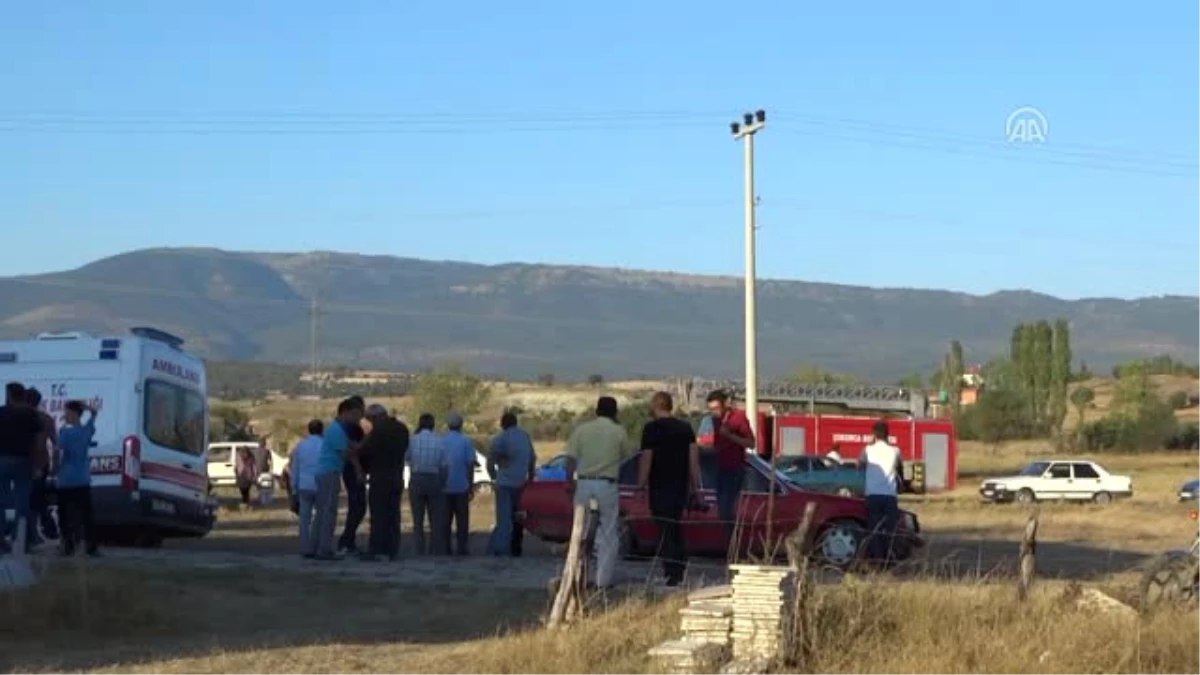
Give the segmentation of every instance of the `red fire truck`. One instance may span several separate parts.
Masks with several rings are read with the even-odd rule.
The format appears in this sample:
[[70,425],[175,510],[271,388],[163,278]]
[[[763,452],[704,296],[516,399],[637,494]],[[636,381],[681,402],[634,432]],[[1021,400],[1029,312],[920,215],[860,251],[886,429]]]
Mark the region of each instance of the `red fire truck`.
[[[865,446],[873,440],[873,424],[881,418],[888,422],[890,441],[900,449],[905,463],[905,481],[917,492],[938,492],[955,489],[957,481],[957,443],[952,421],[927,418],[927,400],[923,391],[899,388],[856,385],[806,385],[787,383],[772,383],[760,388],[759,404],[808,406],[809,412],[759,411],[757,449],[762,458],[804,455],[824,455],[836,447],[845,462],[857,459]],[[720,388],[738,396],[737,383],[696,380],[687,388],[688,398],[699,406],[709,391]],[[711,445],[712,433],[711,420],[705,419],[698,434],[700,445]],[[812,412],[818,405],[823,407],[836,406],[859,414],[823,414]]]

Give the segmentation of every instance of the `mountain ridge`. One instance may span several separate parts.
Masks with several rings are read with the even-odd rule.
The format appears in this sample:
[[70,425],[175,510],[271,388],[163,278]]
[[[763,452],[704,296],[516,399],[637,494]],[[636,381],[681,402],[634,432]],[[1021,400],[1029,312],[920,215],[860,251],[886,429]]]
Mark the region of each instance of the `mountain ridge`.
[[[197,352],[213,358],[308,363],[311,298],[319,297],[321,362],[415,370],[452,359],[489,374],[519,376],[553,373],[562,377],[695,374],[733,377],[741,370],[742,286],[739,277],[591,266],[526,263],[488,264],[321,251],[294,253],[232,251],[213,248],[149,248],[95,260],[74,270],[0,278],[0,338],[24,337],[42,330],[125,331],[129,325],[150,324],[181,334]],[[1174,295],[1066,300],[1030,290],[1004,290],[982,295],[947,290],[866,287],[790,280],[759,280],[760,366],[766,375],[777,375],[804,362],[880,380],[932,369],[950,340],[961,339],[972,362],[1006,353],[1011,326],[1020,321],[1065,317],[1073,323],[1074,352],[1095,369],[1133,358],[1166,354],[1192,361],[1200,347],[1200,298]]]

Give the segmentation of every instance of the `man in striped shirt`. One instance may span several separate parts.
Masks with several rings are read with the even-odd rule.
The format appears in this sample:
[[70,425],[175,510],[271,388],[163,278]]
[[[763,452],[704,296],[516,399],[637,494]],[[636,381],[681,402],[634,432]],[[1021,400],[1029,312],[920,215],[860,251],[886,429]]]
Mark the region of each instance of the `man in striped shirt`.
[[[409,488],[417,555],[424,555],[430,552],[441,554],[448,548],[443,539],[447,533],[445,486],[448,470],[448,459],[442,437],[435,433],[435,419],[432,414],[424,413],[419,417],[417,433],[412,436],[406,459],[410,469]],[[424,526],[427,513],[430,523],[430,541],[427,543]]]

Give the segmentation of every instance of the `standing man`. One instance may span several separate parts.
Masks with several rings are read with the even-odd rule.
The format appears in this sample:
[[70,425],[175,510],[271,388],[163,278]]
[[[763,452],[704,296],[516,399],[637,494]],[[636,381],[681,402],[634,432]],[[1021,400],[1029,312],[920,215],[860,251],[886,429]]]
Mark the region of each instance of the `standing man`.
[[274,485],[273,464],[273,457],[267,445],[267,441],[264,437],[254,449],[254,457],[256,477],[255,482],[258,488],[259,504],[265,507],[269,506],[273,500]]
[[[431,413],[420,414],[417,433],[412,437],[408,457],[410,472],[409,488],[417,555],[441,554],[448,549],[442,538],[446,532],[446,503],[444,490],[448,469],[447,459],[443,439],[435,433],[435,418]],[[429,515],[430,529],[428,543],[424,527],[426,516]]]
[[493,481],[495,496],[495,527],[489,540],[488,548],[491,555],[520,557],[522,553],[523,527],[515,520],[524,486],[533,479],[536,460],[534,445],[529,434],[518,426],[517,416],[511,412],[505,412],[500,419],[501,432],[492,440],[488,458],[488,471]]
[[617,421],[618,407],[615,398],[603,396],[597,400],[596,418],[578,426],[570,437],[566,446],[568,482],[567,489],[574,497],[574,505],[588,508],[594,500],[598,511],[596,587],[602,589],[612,584],[619,547],[619,500],[618,481],[621,462],[633,454],[634,448],[625,430]]
[[864,491],[868,513],[869,547],[870,558],[879,563],[886,563],[891,547],[892,537],[899,521],[898,493],[899,481],[902,474],[902,457],[899,449],[889,443],[889,430],[886,422],[881,420],[874,423],[874,441],[866,446],[858,462],[865,470],[865,487]]
[[[29,523],[31,494],[35,455],[40,451],[44,453],[44,431],[42,423],[36,411],[27,405],[25,389],[20,383],[11,382],[6,385],[6,404],[0,407],[0,502],[13,505],[17,525],[24,519],[28,531],[33,525]],[[20,545],[27,545],[28,537],[25,542],[19,542]]]
[[[366,478],[370,460],[361,446],[365,439],[365,434],[359,422],[346,429],[349,439],[356,449],[346,457],[348,461],[342,467],[342,479],[347,495],[347,515],[343,531],[339,539],[338,550],[342,555],[358,553],[357,542],[357,531],[366,515],[367,509],[367,495]],[[364,415],[366,408],[365,402],[361,396],[353,395],[346,400],[358,411],[360,422]]]
[[42,432],[38,451],[34,455],[33,476],[31,495],[31,523],[27,532],[31,547],[39,545],[46,539],[54,540],[58,538],[58,527],[49,507],[47,478],[52,456],[56,453],[58,442],[57,428],[54,418],[41,408],[43,397],[38,389],[31,387],[26,390],[26,404],[38,414],[42,427]]
[[335,560],[334,545],[339,494],[343,470],[353,452],[357,450],[357,444],[351,441],[348,430],[359,427],[363,411],[355,403],[348,399],[339,404],[336,418],[326,427],[316,471],[316,506],[317,512],[315,526],[318,534],[316,558],[322,560]]
[[707,395],[707,406],[713,422],[714,440],[713,444],[717,455],[717,472],[716,488],[719,518],[726,527],[726,548],[736,544],[732,539],[737,520],[745,471],[745,455],[747,450],[755,447],[754,435],[746,413],[731,407],[727,392],[716,390]]
[[383,405],[373,404],[365,410],[372,429],[364,441],[360,455],[370,458],[370,485],[368,495],[370,523],[368,552],[363,556],[365,560],[372,561],[383,555],[394,561],[399,558],[401,529],[400,507],[403,490],[403,468],[410,441],[410,432],[405,424],[391,415]]
[[323,443],[324,424],[320,420],[314,419],[309,422],[307,428],[308,436],[297,444],[292,451],[287,472],[290,492],[297,500],[297,514],[299,518],[299,539],[301,556],[305,558],[315,558],[319,534],[315,526],[314,513],[317,500],[317,473],[319,468]]
[[684,547],[681,524],[690,496],[700,490],[699,448],[691,425],[673,415],[673,402],[669,393],[661,391],[654,394],[650,401],[652,420],[643,426],[638,481],[639,489],[646,490],[649,509],[659,528],[660,541],[658,551],[661,558],[667,586],[673,587],[682,582],[686,568],[686,551]]
[[[66,402],[64,409],[64,426],[58,437],[58,446],[53,464],[57,467],[57,490],[61,540],[61,553],[65,556],[73,556],[77,541],[84,541],[87,556],[98,556],[98,546],[93,526],[90,487],[90,466],[89,451],[95,432],[96,410],[76,400]],[[81,423],[85,410],[88,414],[87,423]]]
[[445,554],[451,554],[450,534],[452,526],[456,529],[455,552],[459,555],[467,555],[469,550],[469,516],[476,460],[476,453],[473,441],[461,432],[465,420],[457,413],[451,412],[447,419],[448,433],[442,438],[445,448],[447,467],[447,474],[445,486],[446,514],[444,539],[446,547]]

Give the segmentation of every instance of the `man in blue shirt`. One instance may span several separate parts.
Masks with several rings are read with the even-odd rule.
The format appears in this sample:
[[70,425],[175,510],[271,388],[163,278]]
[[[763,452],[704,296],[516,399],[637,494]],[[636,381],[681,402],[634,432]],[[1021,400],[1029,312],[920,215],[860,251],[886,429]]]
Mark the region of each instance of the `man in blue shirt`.
[[337,512],[343,468],[356,444],[350,440],[349,429],[359,426],[363,411],[354,401],[347,399],[338,404],[337,416],[326,428],[316,468],[316,519],[315,527],[317,534],[316,559],[336,560],[333,547],[337,521]]
[[[448,531],[445,509],[446,503],[444,490],[448,469],[442,436],[435,433],[435,419],[432,414],[422,413],[418,420],[418,429],[411,439],[406,461],[410,469],[409,489],[413,523],[413,531],[418,555],[434,554],[441,555],[448,551],[448,545],[442,539]],[[424,529],[426,514],[430,521],[428,547]]]
[[473,484],[476,453],[473,442],[461,432],[465,420],[457,413],[452,413],[447,417],[448,433],[443,437],[443,442],[447,465],[447,476],[444,490],[447,506],[446,530],[444,538],[449,555],[451,520],[456,526],[456,555],[467,555],[469,540],[469,510]]
[[[99,555],[92,519],[90,487],[90,463],[89,452],[95,432],[96,410],[80,401],[72,400],[64,405],[64,426],[58,434],[58,446],[56,450],[58,510],[61,534],[61,551],[64,556],[74,555],[76,543],[81,540],[85,543],[85,551],[90,557]],[[85,411],[89,413],[87,423],[81,423]]]
[[314,558],[317,536],[313,518],[317,492],[316,472],[323,446],[324,424],[315,418],[308,423],[308,436],[297,444],[291,452],[288,471],[291,492],[295,499],[295,510],[299,519],[299,535],[301,555],[306,558]]
[[515,521],[524,485],[534,477],[536,457],[533,444],[529,434],[519,427],[515,413],[505,412],[501,419],[502,431],[492,441],[488,459],[488,471],[494,481],[496,524],[489,542],[489,552],[494,555],[519,557],[522,552],[522,527]]

